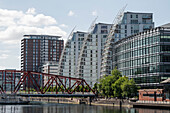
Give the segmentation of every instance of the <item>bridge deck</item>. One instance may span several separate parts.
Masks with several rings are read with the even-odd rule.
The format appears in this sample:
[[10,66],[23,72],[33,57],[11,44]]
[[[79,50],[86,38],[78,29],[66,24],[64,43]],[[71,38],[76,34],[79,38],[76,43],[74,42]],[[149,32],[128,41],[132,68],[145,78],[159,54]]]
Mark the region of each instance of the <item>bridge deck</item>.
[[81,94],[17,94],[17,96],[31,97],[95,97],[95,94],[83,94],[85,95]]

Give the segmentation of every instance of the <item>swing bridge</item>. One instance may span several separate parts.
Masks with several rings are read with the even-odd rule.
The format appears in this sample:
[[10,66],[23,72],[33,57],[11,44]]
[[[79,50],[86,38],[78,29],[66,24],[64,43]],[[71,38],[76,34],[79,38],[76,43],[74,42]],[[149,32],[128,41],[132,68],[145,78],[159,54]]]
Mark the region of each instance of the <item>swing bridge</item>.
[[0,70],[0,94],[3,95],[14,95],[26,97],[93,97],[95,96],[95,92],[94,91],[87,83],[84,79],[78,78],[69,77],[57,75],[42,73],[28,71],[12,70]]

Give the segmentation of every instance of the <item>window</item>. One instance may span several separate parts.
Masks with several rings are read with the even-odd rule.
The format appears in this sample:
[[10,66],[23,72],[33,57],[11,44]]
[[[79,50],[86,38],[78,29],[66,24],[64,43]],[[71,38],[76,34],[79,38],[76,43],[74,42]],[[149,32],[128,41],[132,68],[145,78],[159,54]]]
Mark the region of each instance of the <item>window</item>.
[[101,30],[101,34],[107,34],[108,33],[107,30]]
[[107,29],[107,26],[101,26],[101,29]]
[[103,35],[103,38],[106,38],[107,36],[108,35]]
[[138,33],[140,31],[138,30],[134,30],[134,33]]
[[127,33],[127,30],[125,30],[125,33]]
[[125,25],[125,29],[127,29],[127,25]]
[[84,37],[84,34],[78,34],[78,36],[83,37]]
[[138,20],[131,20],[131,24],[138,24]]

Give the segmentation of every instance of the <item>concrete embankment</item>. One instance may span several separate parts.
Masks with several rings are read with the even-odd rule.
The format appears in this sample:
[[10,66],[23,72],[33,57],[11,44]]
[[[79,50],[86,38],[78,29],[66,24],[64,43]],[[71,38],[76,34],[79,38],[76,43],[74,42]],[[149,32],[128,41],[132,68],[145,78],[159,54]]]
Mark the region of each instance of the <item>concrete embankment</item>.
[[138,101],[136,102],[130,101],[126,99],[115,99],[113,98],[109,99],[99,98],[91,99],[90,97],[86,98],[77,98],[55,97],[29,97],[13,96],[9,95],[11,96],[5,95],[7,96],[2,96],[0,99],[0,104],[33,104],[38,104],[55,103],[73,104],[83,104],[94,105],[109,106],[126,107],[136,107],[141,108],[139,107],[150,108],[170,108],[170,102],[158,101]]
[[93,99],[90,104],[90,99],[88,98],[60,98],[56,97],[58,98],[50,97],[42,97],[44,98],[40,97],[42,98],[38,97],[30,97],[30,101],[34,102],[38,101],[36,102],[41,102],[54,103],[58,103],[73,104],[84,104],[95,105],[108,106],[112,106],[127,107],[131,107],[130,103],[129,105],[129,100],[115,99]]
[[108,106],[112,106],[125,107],[132,107],[130,104],[129,100],[125,99],[95,99],[97,100],[93,100],[91,104],[93,105],[97,105]]
[[170,102],[160,101],[139,101],[135,102],[131,102],[130,104],[135,108],[155,108],[153,109],[158,108],[156,109],[162,108],[166,108],[167,109],[168,108],[169,110],[170,106]]
[[79,104],[79,99],[77,98],[62,98],[56,97],[58,98],[52,97],[30,97],[30,102],[32,103],[36,102],[40,102],[45,103],[43,102],[48,103],[60,103],[73,104]]
[[1,95],[0,98],[0,104],[5,105],[11,105],[24,104],[29,104],[29,100],[28,100],[25,98],[19,96],[13,95]]

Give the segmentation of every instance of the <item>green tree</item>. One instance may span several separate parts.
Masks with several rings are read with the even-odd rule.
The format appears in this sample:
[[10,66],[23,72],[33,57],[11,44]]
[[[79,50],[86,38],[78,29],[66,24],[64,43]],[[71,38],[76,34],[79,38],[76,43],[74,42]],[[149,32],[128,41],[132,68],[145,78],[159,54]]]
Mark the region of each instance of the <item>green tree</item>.
[[122,91],[122,96],[125,97],[129,97],[136,96],[137,91],[139,88],[140,87],[136,86],[135,82],[132,78],[131,80],[128,80],[122,83],[121,87]]
[[58,85],[57,91],[59,92],[63,92],[64,90],[64,89],[63,85],[59,86]]
[[[107,96],[120,97],[128,97],[135,96],[137,93],[137,89],[138,91],[139,87],[137,87],[133,79],[129,80],[128,77],[124,76],[122,76],[120,71],[119,71],[115,68],[116,69],[112,70],[111,75],[106,76],[106,75],[100,79],[100,84],[99,82],[97,91],[99,89],[100,94],[104,95],[102,96],[106,96],[109,97]],[[95,88],[97,86],[94,86],[94,90]]]
[[88,91],[90,90],[88,86],[85,86],[85,87],[84,91],[86,92],[90,92]]
[[[96,91],[94,92],[98,93],[98,85],[99,84],[95,83],[92,89],[94,90],[92,91]],[[89,88],[88,87],[88,89],[89,89]]]
[[115,81],[116,82],[112,84],[112,88],[114,96],[115,97],[122,97],[122,95],[123,91],[121,87],[123,83],[127,82],[128,81],[128,77],[124,76],[122,77],[119,78],[119,79]]
[[117,80],[122,76],[120,72],[121,71],[116,70],[118,69],[116,67],[113,71],[112,69],[111,75],[106,76],[106,75],[98,81],[100,81],[100,82],[98,86],[99,86],[99,89],[100,91],[103,95],[109,97],[107,96],[112,96],[113,95],[113,91],[112,84],[114,84],[116,81]]

